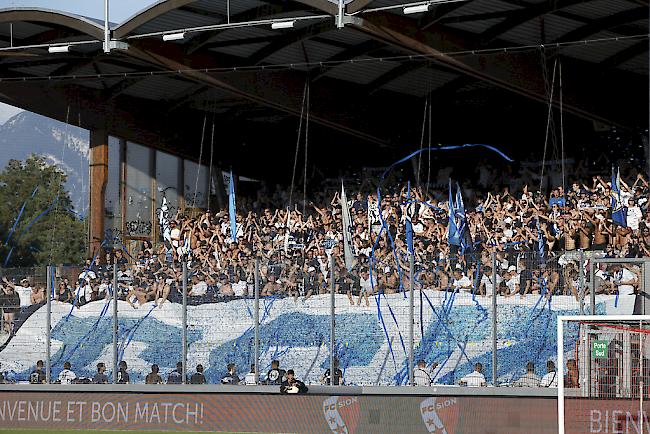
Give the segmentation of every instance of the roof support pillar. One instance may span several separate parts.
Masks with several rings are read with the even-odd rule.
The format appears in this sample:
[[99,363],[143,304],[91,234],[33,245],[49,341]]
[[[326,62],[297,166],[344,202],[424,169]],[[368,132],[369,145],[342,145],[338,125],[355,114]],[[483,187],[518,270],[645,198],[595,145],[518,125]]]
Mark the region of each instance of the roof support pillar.
[[104,237],[105,195],[108,178],[109,149],[107,130],[91,130],[90,135],[90,200],[88,217],[89,257],[94,256],[100,248]]

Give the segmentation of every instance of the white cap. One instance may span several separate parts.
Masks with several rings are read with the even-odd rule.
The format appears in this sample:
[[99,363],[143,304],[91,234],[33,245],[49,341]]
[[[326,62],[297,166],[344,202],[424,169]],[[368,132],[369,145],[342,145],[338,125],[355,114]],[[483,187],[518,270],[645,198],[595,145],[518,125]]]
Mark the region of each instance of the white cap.
[[509,266],[507,271],[509,272],[516,271],[516,267],[515,265],[511,265]]

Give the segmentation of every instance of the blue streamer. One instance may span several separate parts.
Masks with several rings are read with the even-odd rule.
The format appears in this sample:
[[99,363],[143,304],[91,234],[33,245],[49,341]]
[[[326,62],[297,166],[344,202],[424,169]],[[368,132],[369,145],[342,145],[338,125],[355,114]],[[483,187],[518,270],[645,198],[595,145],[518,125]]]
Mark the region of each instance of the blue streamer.
[[407,161],[413,157],[423,152],[436,151],[444,151],[478,147],[482,147],[494,152],[509,162],[514,162],[514,160],[509,157],[501,151],[495,147],[490,145],[482,144],[465,144],[461,145],[456,145],[436,147],[432,147],[422,148],[406,156],[394,163],[385,170],[381,176],[382,181],[388,173],[396,166],[402,163]]
[[10,259],[14,249],[14,246],[12,246],[5,260],[3,265],[6,267]]
[[18,235],[15,239],[18,239],[32,227],[37,221],[48,213],[55,205],[58,201],[58,197],[57,197],[52,204],[31,221]]
[[76,351],[81,345],[97,328],[101,320],[107,312],[111,302],[111,298],[108,298],[106,302],[101,311],[99,316],[88,331],[80,338],[72,349],[68,353],[67,357],[63,357],[66,356],[62,350],[60,357],[57,360],[56,364],[62,359],[66,360],[73,356]]
[[543,311],[544,307],[544,305],[542,305],[542,309],[538,315],[535,315],[535,311],[536,311],[539,304],[545,295],[546,291],[545,289],[545,285],[541,285],[540,294],[540,296],[537,301],[531,312],[529,319],[526,325],[524,335],[528,334],[531,326],[532,328],[532,323],[535,319],[539,317]]
[[444,321],[441,320],[446,316],[440,316],[436,311],[432,303],[428,297],[425,292],[424,296],[428,303],[432,309],[433,313],[435,314],[438,319],[438,321],[434,327],[434,330],[437,330],[438,324],[441,324],[451,338],[456,341],[461,351],[462,355],[464,355],[469,363],[470,359],[465,352],[463,347],[462,349],[459,343],[459,339],[455,337],[449,328]]
[[38,189],[38,186],[36,186],[31,195],[28,199],[24,201],[22,206],[16,219],[11,229],[5,242],[5,246],[7,245],[11,238],[22,216],[27,203],[30,199],[34,197]]
[[120,361],[123,357],[124,351],[127,349],[135,335],[135,333],[145,319],[147,319],[156,307],[155,303],[146,315],[139,319],[131,330],[127,339],[126,343],[120,347],[118,354],[118,358]]
[[[374,251],[385,228],[390,241],[398,271],[399,285],[399,290],[403,289],[402,278],[402,272],[394,241],[382,213],[381,200],[381,186],[387,174],[396,166],[425,151],[443,151],[477,147],[482,147],[495,152],[503,158],[510,162],[514,161],[495,147],[489,145],[479,144],[466,144],[455,146],[429,147],[420,149],[404,157],[386,168],[381,176],[381,180],[377,188],[377,205],[379,218],[381,222],[381,228],[372,246],[370,258],[370,274],[371,284],[374,293],[374,287],[373,270],[376,264]],[[381,323],[388,341],[394,364],[395,364],[395,359],[392,347],[385,323],[381,311],[381,297],[382,293],[381,288],[375,298],[378,310],[378,317]],[[403,340],[402,334],[391,307],[387,302],[390,312],[395,322],[403,349],[406,355],[406,349]],[[453,302],[455,295],[449,298]],[[481,319],[479,323],[485,320]]]

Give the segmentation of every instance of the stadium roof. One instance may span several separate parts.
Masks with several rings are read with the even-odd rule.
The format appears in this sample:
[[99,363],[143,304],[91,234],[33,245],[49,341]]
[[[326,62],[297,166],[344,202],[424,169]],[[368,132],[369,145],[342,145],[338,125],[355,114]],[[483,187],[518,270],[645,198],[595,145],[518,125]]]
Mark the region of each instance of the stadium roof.
[[[561,76],[563,109],[569,114],[568,125],[590,129],[593,121],[640,131],[648,127],[648,2],[644,0],[475,0],[420,2],[425,12],[404,15],[405,0],[352,0],[345,3],[344,28],[337,28],[338,4],[327,0],[162,0],[118,24],[111,24],[111,39],[128,44],[128,49],[117,49],[106,55],[102,50],[103,24],[95,20],[51,10],[23,8],[0,9],[0,101],[61,120],[77,121],[77,112],[85,129],[105,128],[115,135],[196,157],[205,119],[216,119],[219,143],[237,145],[223,148],[222,160],[234,159],[242,142],[258,150],[268,148],[268,142],[286,142],[292,150],[309,80],[309,115],[315,142],[338,142],[343,150],[351,143],[362,149],[390,149],[420,143],[424,100],[430,96],[435,140],[523,140],[535,127],[543,135],[551,84],[556,75],[553,104],[560,104],[558,83]],[[68,53],[50,53],[47,47],[70,45]],[[562,67],[554,68],[556,58]]]

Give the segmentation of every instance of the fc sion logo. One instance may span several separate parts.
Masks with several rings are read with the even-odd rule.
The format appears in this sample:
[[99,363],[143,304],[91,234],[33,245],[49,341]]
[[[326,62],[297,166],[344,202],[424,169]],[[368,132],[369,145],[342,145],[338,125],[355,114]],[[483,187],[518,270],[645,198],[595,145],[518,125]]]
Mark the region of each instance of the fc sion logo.
[[324,416],[333,434],[354,434],[358,424],[360,412],[358,397],[348,396],[331,396],[323,401],[323,410]]
[[421,415],[424,423],[429,433],[442,434],[454,434],[458,420],[458,407],[457,398],[443,397],[431,397],[422,401],[420,405]]

